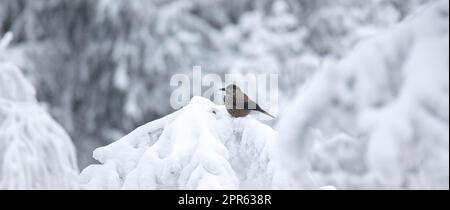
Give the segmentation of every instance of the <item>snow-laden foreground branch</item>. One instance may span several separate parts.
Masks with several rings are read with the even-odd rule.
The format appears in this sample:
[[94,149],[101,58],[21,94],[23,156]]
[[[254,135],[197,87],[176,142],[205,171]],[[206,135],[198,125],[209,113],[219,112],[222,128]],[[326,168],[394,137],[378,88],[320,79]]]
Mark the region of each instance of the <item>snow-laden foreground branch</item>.
[[[285,182],[283,173],[288,173],[276,160],[276,145],[277,133],[273,129],[250,117],[235,119],[228,114],[224,106],[216,105],[207,99],[195,96],[187,106],[173,114],[161,119],[142,126],[111,145],[95,150],[94,157],[102,164],[89,166],[81,174],[82,187],[86,189],[264,189],[281,188],[290,184]],[[312,181],[308,179],[307,171],[304,171],[305,175],[302,179],[305,188],[312,188],[316,187]]]
[[281,140],[285,141],[284,145],[289,145],[283,149],[293,159],[302,154],[296,149],[315,142],[312,154],[312,169],[321,182],[333,185],[340,189],[448,189],[449,183],[449,2],[444,0],[431,3],[392,29],[381,33],[377,36],[362,42],[343,59],[338,62],[327,65],[303,87],[294,101],[286,110],[283,118],[278,126]]

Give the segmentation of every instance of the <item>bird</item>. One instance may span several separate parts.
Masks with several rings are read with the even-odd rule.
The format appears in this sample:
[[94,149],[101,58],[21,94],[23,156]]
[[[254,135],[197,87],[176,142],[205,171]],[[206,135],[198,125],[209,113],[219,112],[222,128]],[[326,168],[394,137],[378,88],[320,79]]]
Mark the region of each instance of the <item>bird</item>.
[[232,117],[237,118],[245,117],[249,115],[253,111],[257,111],[262,113],[275,119],[275,117],[264,110],[255,102],[248,97],[237,85],[233,84],[226,87],[218,90],[226,92],[223,99],[226,108],[228,112]]

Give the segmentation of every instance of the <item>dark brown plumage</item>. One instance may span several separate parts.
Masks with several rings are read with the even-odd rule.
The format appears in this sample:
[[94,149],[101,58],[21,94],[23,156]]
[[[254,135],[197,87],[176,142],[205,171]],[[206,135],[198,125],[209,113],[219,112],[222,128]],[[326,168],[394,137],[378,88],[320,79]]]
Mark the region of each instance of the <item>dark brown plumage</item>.
[[225,91],[224,102],[228,112],[230,115],[236,118],[243,117],[245,117],[249,115],[251,111],[257,111],[267,115],[273,118],[276,118],[261,108],[257,103],[252,100],[244,93],[243,93],[239,87],[233,84],[234,85],[230,85],[225,88],[221,89],[221,91]]

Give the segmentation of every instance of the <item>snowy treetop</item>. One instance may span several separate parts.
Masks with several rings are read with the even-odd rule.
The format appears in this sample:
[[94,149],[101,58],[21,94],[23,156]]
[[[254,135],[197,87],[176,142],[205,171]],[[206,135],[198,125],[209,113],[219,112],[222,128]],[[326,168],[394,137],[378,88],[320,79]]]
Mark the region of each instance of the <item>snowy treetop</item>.
[[102,164],[89,166],[81,174],[82,187],[88,189],[259,189],[276,188],[281,180],[275,180],[274,175],[275,168],[280,170],[273,160],[274,156],[274,142],[278,133],[268,126],[261,123],[251,117],[234,119],[228,114],[224,106],[216,105],[207,99],[199,97],[194,97],[188,106],[169,116],[142,126],[111,145],[95,150],[94,157]]

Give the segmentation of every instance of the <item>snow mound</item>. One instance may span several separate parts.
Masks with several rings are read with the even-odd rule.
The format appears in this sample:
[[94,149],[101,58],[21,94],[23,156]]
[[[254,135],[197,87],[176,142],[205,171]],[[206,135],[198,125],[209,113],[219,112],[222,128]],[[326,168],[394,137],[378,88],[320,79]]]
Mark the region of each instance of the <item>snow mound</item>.
[[301,89],[293,103],[285,110],[284,119],[279,123],[280,141],[288,148],[294,145],[305,145],[317,141],[311,154],[314,173],[322,182],[334,185],[341,189],[448,189],[449,185],[449,30],[449,1],[441,1],[430,4],[393,29],[363,42],[341,61],[327,65]]
[[31,84],[26,80],[19,69],[15,66],[8,63],[0,62],[0,189],[76,189],[78,185],[77,178],[78,170],[76,160],[75,150],[70,138],[66,132],[39,105],[35,97],[35,90]]
[[224,106],[216,105],[207,99],[195,96],[186,107],[170,115],[142,126],[116,142],[94,151],[94,156],[101,164],[88,166],[81,174],[81,184],[84,189],[233,189],[258,189],[277,188],[278,181],[274,180],[274,170],[278,169],[272,160],[274,151],[274,144],[277,134],[272,128],[259,122],[251,117],[235,119],[230,117]]

